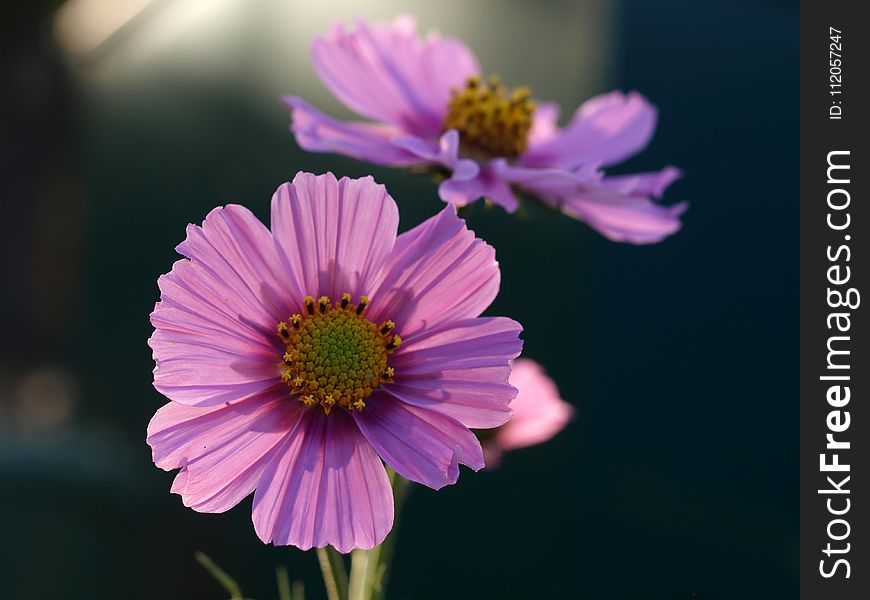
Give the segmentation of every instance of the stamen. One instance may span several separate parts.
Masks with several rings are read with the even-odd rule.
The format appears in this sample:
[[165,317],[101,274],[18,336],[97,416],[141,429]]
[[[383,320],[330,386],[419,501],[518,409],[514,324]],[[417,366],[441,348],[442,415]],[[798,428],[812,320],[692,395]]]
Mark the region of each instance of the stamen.
[[388,351],[393,350],[397,348],[401,345],[402,341],[400,336],[396,335],[387,343],[386,348]]
[[478,77],[471,77],[463,90],[454,90],[448,106],[448,113],[444,125],[445,130],[454,128],[459,132],[466,151],[482,153],[487,156],[515,157],[525,151],[536,103],[531,100],[531,90],[523,85],[511,91],[502,84],[498,76],[492,75],[484,85]]
[[351,294],[345,292],[335,304],[326,295],[317,299],[307,295],[303,300],[304,314],[294,314],[285,322],[278,323],[277,331],[285,347],[281,357],[281,379],[306,407],[319,404],[327,416],[336,405],[350,411],[363,409],[366,405],[365,401],[380,385],[393,383],[394,369],[387,365],[387,357],[402,343],[399,336],[391,335],[396,326],[392,320],[384,320],[379,326],[365,318],[364,314],[370,302],[368,297],[362,295],[355,306]]
[[358,304],[356,310],[356,315],[362,315],[366,308],[369,302],[369,298],[366,296],[361,296]]

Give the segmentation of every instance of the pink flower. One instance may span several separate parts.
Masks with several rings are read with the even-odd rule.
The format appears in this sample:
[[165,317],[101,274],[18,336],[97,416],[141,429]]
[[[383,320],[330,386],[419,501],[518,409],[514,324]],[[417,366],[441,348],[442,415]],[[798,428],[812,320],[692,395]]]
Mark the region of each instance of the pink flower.
[[562,399],[554,382],[535,361],[523,358],[513,361],[510,382],[519,392],[510,404],[513,414],[512,418],[507,423],[496,429],[490,437],[486,438],[485,447],[488,464],[497,462],[503,452],[539,444],[549,440],[565,427],[574,415],[574,408]]
[[172,401],[160,408],[149,424],[147,439],[156,465],[165,470],[181,469],[171,486],[187,506],[201,512],[224,512],[254,491],[253,524],[262,541],[308,549],[329,544],[344,552],[381,543],[393,525],[393,497],[382,460],[405,478],[437,489],[457,481],[460,463],[477,470],[484,466],[481,446],[469,428],[493,428],[506,422],[516,390],[508,383],[511,359],[521,350],[520,324],[503,317],[478,317],[498,293],[500,276],[493,248],[475,237],[450,207],[397,238],[398,209],[384,187],[367,178],[354,180],[301,173],[273,194],[270,231],[241,205],[213,209],[201,227],[190,225],[178,251],[185,256],[158,280],[162,296],[150,318],[155,330],[149,341],[155,358],[154,387]]
[[294,95],[284,98],[292,113],[292,129],[301,148],[314,152],[334,152],[377,164],[443,171],[450,176],[439,185],[440,198],[461,207],[485,196],[512,213],[519,205],[516,191],[537,197],[541,202],[584,221],[610,239],[638,244],[656,243],[679,229],[686,203],[665,206],[653,202],[681,173],[672,166],[656,172],[606,177],[600,168],[619,163],[645,149],[653,134],[657,118],[656,109],[639,94],[615,92],[595,97],[581,105],[565,128],[558,127],[559,108],[553,103],[534,103],[527,88],[507,89],[495,77],[483,82],[476,58],[462,42],[431,33],[421,40],[411,17],[397,17],[393,22],[370,25],[360,20],[352,31],[337,23],[326,37],[315,39],[312,48],[313,65],[323,82],[341,102],[370,121],[338,122]]

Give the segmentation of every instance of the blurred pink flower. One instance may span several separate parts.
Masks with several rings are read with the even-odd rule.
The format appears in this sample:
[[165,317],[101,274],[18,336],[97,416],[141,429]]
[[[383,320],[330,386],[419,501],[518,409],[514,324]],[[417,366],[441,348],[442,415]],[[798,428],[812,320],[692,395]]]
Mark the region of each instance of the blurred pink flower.
[[159,409],[149,424],[147,437],[156,465],[165,470],[181,469],[171,486],[187,506],[201,512],[224,512],[253,492],[253,524],[262,541],[308,549],[331,544],[343,553],[382,542],[393,524],[393,496],[382,460],[403,477],[437,489],[457,481],[460,462],[478,471],[484,464],[481,446],[469,428],[493,428],[506,422],[516,390],[509,384],[510,362],[521,350],[520,324],[503,317],[478,317],[498,293],[500,275],[493,248],[473,236],[452,206],[398,237],[398,209],[384,187],[367,178],[354,180],[300,173],[272,196],[271,232],[244,207],[232,205],[212,210],[201,227],[190,225],[178,251],[186,257],[158,280],[161,296],[150,318],[155,330],[149,341],[155,360],[154,387],[172,401]]
[[510,382],[519,392],[509,405],[513,413],[510,421],[495,430],[484,442],[487,464],[492,465],[497,464],[503,452],[539,444],[549,440],[564,428],[574,415],[574,408],[562,399],[554,382],[545,372],[541,365],[530,359],[521,358],[513,361]]
[[294,95],[283,99],[292,112],[292,130],[300,147],[313,152],[334,152],[377,164],[447,172],[448,177],[438,186],[441,199],[462,207],[485,196],[512,213],[519,205],[515,190],[534,196],[544,203],[585,222],[612,240],[639,244],[656,243],[679,229],[686,202],[667,206],[653,202],[681,174],[677,168],[665,167],[662,171],[606,177],[600,168],[619,163],[645,149],[655,130],[657,110],[638,93],[613,92],[592,98],[580,106],[564,129],[558,126],[559,108],[554,103],[533,101],[527,88],[508,89],[495,78],[484,81],[475,56],[463,42],[431,32],[424,38],[418,37],[414,20],[404,15],[389,23],[368,24],[360,19],[351,31],[337,23],[326,37],[316,38],[311,49],[314,67],[324,84],[341,102],[371,122],[334,120]]

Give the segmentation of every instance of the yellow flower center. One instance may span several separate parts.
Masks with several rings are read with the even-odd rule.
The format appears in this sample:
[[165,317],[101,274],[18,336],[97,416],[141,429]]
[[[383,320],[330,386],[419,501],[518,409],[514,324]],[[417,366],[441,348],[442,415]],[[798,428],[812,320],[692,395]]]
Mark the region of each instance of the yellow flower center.
[[532,124],[532,116],[537,104],[531,98],[531,93],[528,87],[520,87],[510,90],[501,84],[498,76],[492,76],[484,85],[478,77],[470,77],[463,90],[454,89],[448,108],[448,114],[444,125],[445,129],[456,129],[459,133],[465,150],[491,156],[514,157],[526,150],[528,134]]
[[378,326],[363,316],[369,302],[367,296],[362,296],[357,304],[353,304],[351,295],[346,292],[335,306],[325,295],[316,301],[309,295],[303,302],[305,308],[302,314],[296,314],[278,324],[277,331],[286,348],[282,357],[281,378],[306,406],[320,405],[327,415],[335,405],[351,411],[361,411],[366,405],[365,401],[381,384],[393,382],[394,370],[388,366],[388,357],[401,343],[401,337],[392,334],[395,324],[388,320]]

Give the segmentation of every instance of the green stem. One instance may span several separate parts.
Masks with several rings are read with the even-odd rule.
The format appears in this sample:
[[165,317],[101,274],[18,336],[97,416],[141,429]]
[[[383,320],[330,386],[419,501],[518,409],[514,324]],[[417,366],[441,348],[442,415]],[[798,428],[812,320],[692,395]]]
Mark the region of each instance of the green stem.
[[348,583],[347,576],[342,555],[330,545],[324,548],[317,548],[317,554],[323,575],[326,588],[327,594],[329,600],[346,600]]
[[197,551],[194,555],[195,559],[199,562],[201,566],[211,574],[214,578],[230,595],[230,600],[243,600],[243,594],[237,582],[222,569],[209,557],[201,551]]
[[292,596],[293,600],[305,600],[304,587],[304,583],[301,581],[295,581],[292,586],[293,591]]
[[373,600],[384,600],[391,565],[396,541],[402,508],[410,488],[411,482],[395,473],[392,469],[387,468],[394,492],[394,524],[391,532],[380,547],[380,559],[373,587]]
[[406,497],[410,482],[397,474],[391,469],[387,467],[387,473],[393,489],[395,510],[393,530],[387,537],[383,543],[369,550],[354,550],[352,556],[351,571],[349,589],[349,600],[383,600],[385,596],[386,583],[397,534],[397,528],[402,506]]
[[357,549],[352,551],[351,558],[351,569],[349,583],[349,591],[348,600],[370,600],[372,591],[370,574],[371,566],[377,564],[380,546],[377,546],[370,550],[365,550]]
[[278,590],[279,600],[294,600],[292,592],[291,593],[290,583],[287,570],[283,564],[276,567],[276,575]]

